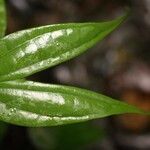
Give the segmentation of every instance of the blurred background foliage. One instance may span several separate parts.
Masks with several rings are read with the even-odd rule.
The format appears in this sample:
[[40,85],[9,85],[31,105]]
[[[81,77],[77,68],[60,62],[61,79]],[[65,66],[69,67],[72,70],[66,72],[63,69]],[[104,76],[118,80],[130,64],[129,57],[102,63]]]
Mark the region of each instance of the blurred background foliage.
[[[150,38],[150,0],[75,0],[6,0],[6,5],[8,21],[7,34],[27,28],[49,24],[69,22],[84,22],[109,20],[121,15],[124,13],[125,7],[131,7],[131,15],[127,21],[117,30],[108,37],[85,54],[58,66],[46,70],[29,77],[30,80],[40,81],[46,83],[56,83],[81,87],[99,92],[127,102],[142,108],[146,110],[150,110],[150,52],[149,48]],[[101,149],[106,150],[150,150],[150,120],[147,116],[127,115],[120,116],[106,118],[79,124],[61,126],[57,127],[43,128],[28,128],[15,126],[0,122],[0,149],[5,150],[28,150],[78,150],[82,149],[89,150],[97,150]]]
[[105,136],[105,134],[103,130],[101,128],[95,127],[92,125],[88,123],[78,123],[80,124],[76,124],[61,126],[57,127],[34,129],[28,129],[30,138],[33,142],[33,144],[38,148],[36,149],[43,150],[55,149],[57,150],[62,149],[75,150],[80,149],[78,150],[86,149],[86,147],[95,144],[97,144],[98,141]]

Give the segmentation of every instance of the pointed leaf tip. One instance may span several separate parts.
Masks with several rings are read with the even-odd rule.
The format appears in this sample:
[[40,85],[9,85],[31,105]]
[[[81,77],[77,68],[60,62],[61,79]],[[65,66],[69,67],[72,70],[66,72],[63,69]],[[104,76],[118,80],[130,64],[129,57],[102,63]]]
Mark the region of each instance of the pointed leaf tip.
[[9,35],[0,40],[0,50],[1,48],[0,55],[0,81],[15,80],[21,78],[23,78],[50,67],[54,66],[75,57],[86,51],[87,49],[91,47],[104,38],[116,28],[117,28],[120,23],[125,19],[125,16],[118,19],[112,21],[97,23],[78,23],[64,24],[50,25],[31,29],[17,32]]
[[34,127],[45,126],[53,126],[72,123],[81,122],[93,119],[105,117],[113,115],[128,113],[134,113],[143,114],[144,112],[135,107],[113,99],[109,97],[89,91],[73,87],[64,86],[56,85],[51,85],[34,82],[28,81],[11,81],[7,82],[0,83],[0,119],[3,121],[14,124],[24,126]]

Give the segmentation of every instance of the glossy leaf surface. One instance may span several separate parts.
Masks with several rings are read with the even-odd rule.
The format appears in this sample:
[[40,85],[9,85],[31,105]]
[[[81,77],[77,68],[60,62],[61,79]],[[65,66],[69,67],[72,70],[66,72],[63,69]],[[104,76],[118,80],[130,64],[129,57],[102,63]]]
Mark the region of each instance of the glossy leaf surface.
[[82,53],[92,46],[111,32],[127,17],[125,16],[109,22],[99,23],[80,23],[64,24],[52,25],[36,28],[18,32],[7,36],[0,40],[0,81],[13,80],[22,78],[30,75],[39,71],[58,64],[65,61],[70,59]]
[[4,4],[4,0],[0,0],[0,38],[4,36],[6,27],[6,13]]
[[65,124],[85,121],[97,118],[100,118],[116,114],[131,113],[144,113],[133,106],[128,105],[119,101],[116,101],[110,98],[103,95],[94,93],[87,90],[82,90],[82,89],[56,85],[50,85],[38,83],[27,81],[10,81],[6,82],[0,83],[0,119],[3,121],[19,125],[28,126],[52,126]]

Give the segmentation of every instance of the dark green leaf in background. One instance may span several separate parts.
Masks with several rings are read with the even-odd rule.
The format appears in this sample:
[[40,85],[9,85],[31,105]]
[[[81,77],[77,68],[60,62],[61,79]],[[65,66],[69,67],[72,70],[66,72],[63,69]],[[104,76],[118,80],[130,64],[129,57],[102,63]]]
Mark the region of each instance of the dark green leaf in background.
[[125,16],[109,22],[97,23],[78,23],[66,24],[50,25],[27,30],[18,32],[7,36],[0,40],[0,81],[13,80],[22,78],[30,75],[39,71],[55,65],[59,64],[76,56],[82,53],[102,39],[114,30],[126,17]]
[[3,122],[0,121],[0,144],[6,132],[7,128],[7,123]]
[[4,2],[3,0],[0,0],[0,38],[4,36],[6,27],[6,13],[5,9]]
[[116,114],[131,113],[143,113],[142,111],[133,106],[117,101],[113,100],[112,98],[86,90],[66,86],[52,85],[45,84],[28,81],[11,81],[0,83],[0,120],[18,125],[34,127],[43,126],[53,126],[78,122],[80,122],[97,118],[100,118]]
[[102,128],[98,127],[95,126],[88,122],[84,123],[74,124],[69,125],[53,127],[49,128],[28,128],[28,131],[30,139],[37,149],[41,150],[56,150],[60,149],[67,150],[81,150],[86,149],[89,145],[100,141],[104,138],[106,133],[105,132]]

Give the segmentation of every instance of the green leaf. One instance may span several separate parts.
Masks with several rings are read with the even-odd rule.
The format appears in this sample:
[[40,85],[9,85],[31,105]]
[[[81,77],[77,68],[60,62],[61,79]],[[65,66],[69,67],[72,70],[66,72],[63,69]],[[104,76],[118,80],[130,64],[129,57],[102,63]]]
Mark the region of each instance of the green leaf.
[[[84,123],[73,124],[69,125],[53,127],[49,128],[28,128],[29,137],[33,145],[39,150],[83,150],[88,149],[90,144],[94,144],[98,142],[101,142],[102,139],[105,138],[106,134],[103,128],[97,127],[88,122],[84,122]],[[80,132],[80,137],[79,135]]]
[[47,68],[61,63],[74,57],[82,53],[99,41],[103,39],[107,35],[111,32],[124,20],[125,20],[126,16],[122,17],[112,21],[100,23],[78,23],[66,24],[50,25],[42,27],[27,30],[18,32],[7,36],[0,40],[0,81],[13,80],[19,79],[30,75]]
[[7,129],[8,128],[6,123],[0,121],[0,145],[2,141],[2,140],[6,133]]
[[6,27],[6,13],[5,9],[4,2],[3,0],[0,0],[0,38],[4,36]]
[[85,121],[97,118],[100,118],[116,114],[131,113],[139,113],[144,114],[144,112],[133,106],[123,103],[119,101],[116,101],[109,97],[86,90],[64,86],[54,85],[50,85],[39,83],[28,81],[10,81],[8,82],[4,82],[0,83],[0,119],[6,122],[24,126],[36,127],[41,126],[53,126],[72,123]]

